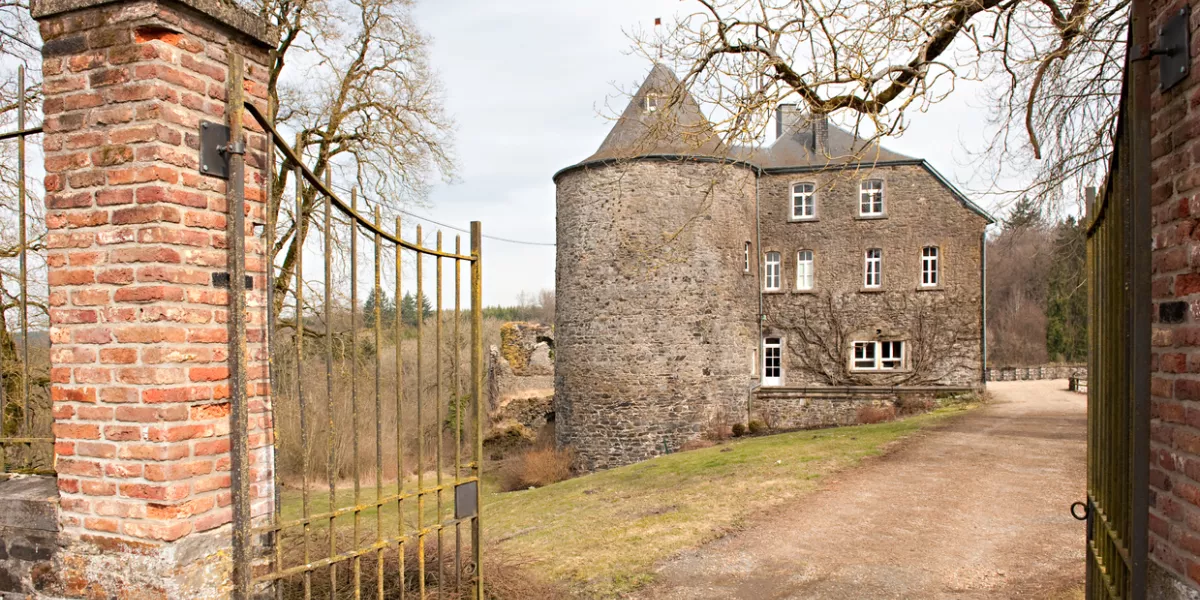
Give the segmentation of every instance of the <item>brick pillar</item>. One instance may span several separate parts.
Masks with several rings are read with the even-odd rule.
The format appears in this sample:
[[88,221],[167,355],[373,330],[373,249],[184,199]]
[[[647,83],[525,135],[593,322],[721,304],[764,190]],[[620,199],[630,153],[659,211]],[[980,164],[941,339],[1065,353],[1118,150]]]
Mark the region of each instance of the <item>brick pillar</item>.
[[[1150,122],[1152,229],[1153,238],[1151,291],[1153,310],[1151,377],[1150,488],[1148,597],[1165,600],[1200,599],[1200,323],[1200,98],[1200,2],[1192,1],[1189,26],[1191,30],[1190,73],[1181,83],[1164,92],[1160,87],[1159,57],[1150,62],[1151,109]],[[1151,41],[1157,40],[1157,32],[1189,2],[1154,2],[1149,5]]]
[[[272,32],[256,17],[222,0],[44,0],[33,5],[43,38],[46,217],[50,294],[52,383],[62,541],[57,576],[44,584],[47,595],[96,598],[218,598],[230,593],[231,491],[228,291],[216,275],[228,272],[226,182],[200,174],[198,160],[200,120],[224,122],[228,54],[245,56],[245,96],[263,106]],[[255,285],[247,295],[251,491],[255,515],[268,513],[273,489],[264,339],[264,260],[252,223],[262,221],[264,135],[248,118],[246,265]]]

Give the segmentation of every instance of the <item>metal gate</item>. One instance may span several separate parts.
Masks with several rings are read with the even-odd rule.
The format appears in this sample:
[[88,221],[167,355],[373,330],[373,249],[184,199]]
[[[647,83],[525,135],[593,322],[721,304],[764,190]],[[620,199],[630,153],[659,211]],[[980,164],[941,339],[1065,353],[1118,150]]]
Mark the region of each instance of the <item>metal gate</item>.
[[[270,117],[242,97],[240,85],[229,86],[229,107],[242,106],[266,134],[266,196],[270,204],[276,159],[295,182],[292,234],[303,240],[292,264],[276,265],[268,259],[267,297],[276,476],[274,512],[266,518],[252,518],[249,471],[245,344],[231,355],[234,545],[233,552],[235,597],[328,598],[483,597],[481,533],[482,370],[481,227],[472,221],[468,254],[457,237],[452,250],[444,249],[440,230],[433,247],[425,246],[419,225],[413,242],[402,240],[400,218],[389,231],[377,206],[372,217],[359,213],[356,186],[347,203],[336,192],[327,172],[324,182],[305,165],[303,157],[283,142]],[[245,199],[241,110],[229,114],[229,184],[232,197]],[[245,341],[245,265],[232,260],[230,279],[230,310],[234,339]],[[405,265],[415,269],[416,323],[406,324],[401,305]],[[372,291],[365,300],[359,296],[360,243],[366,240],[373,276]],[[280,472],[280,439],[297,441],[301,456],[288,472]],[[263,242],[268,249],[277,244],[274,210],[267,210]],[[464,263],[469,271],[469,324],[464,322],[461,293]],[[291,432],[278,416],[283,407],[300,415]],[[272,284],[280,277],[293,282],[284,302]],[[231,236],[230,252],[245,258],[244,236]],[[394,310],[388,314],[384,281],[394,280]],[[241,59],[232,55],[230,81],[241,83]],[[242,231],[243,210],[230,210],[231,231]],[[429,262],[433,268],[433,300],[425,304]],[[306,259],[322,256],[324,264],[306,276]],[[469,352],[469,379],[464,385],[461,358]],[[453,296],[453,309],[443,306],[443,291]],[[343,464],[347,439],[352,466]],[[452,289],[442,288],[452,267]],[[318,243],[304,245],[305,233]],[[388,369],[395,378],[383,383]],[[311,463],[325,459],[324,469]]]
[[1134,63],[1127,57],[1115,146],[1104,188],[1091,207],[1087,233],[1087,255],[1089,280],[1088,459],[1087,492],[1087,595],[1088,599],[1145,599],[1147,549],[1149,420],[1150,232],[1148,102],[1143,63]]

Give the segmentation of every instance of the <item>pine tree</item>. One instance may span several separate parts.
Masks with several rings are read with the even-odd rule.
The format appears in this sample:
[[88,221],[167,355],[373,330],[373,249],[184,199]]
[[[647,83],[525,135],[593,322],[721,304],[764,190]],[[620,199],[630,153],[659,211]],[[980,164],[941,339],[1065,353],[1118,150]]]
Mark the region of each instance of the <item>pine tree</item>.
[[1045,224],[1045,219],[1038,205],[1032,200],[1027,197],[1022,197],[1013,207],[1003,226],[1005,230],[1013,230],[1035,228],[1042,228]]
[[[402,322],[407,326],[414,327],[417,325],[417,303],[411,292],[402,297],[400,308]],[[422,294],[421,305],[421,315],[422,319],[427,319],[432,316],[433,312],[427,295]]]
[[[395,305],[387,295],[386,292],[381,292],[380,307],[381,319],[382,327],[387,328],[393,326],[395,317]],[[363,305],[363,310],[365,326],[369,328],[375,326],[375,307],[376,301],[375,294],[375,290],[372,290]]]
[[1046,346],[1048,355],[1053,359],[1074,362],[1087,360],[1087,329],[1086,232],[1085,225],[1069,218],[1055,226],[1055,250],[1048,278]]

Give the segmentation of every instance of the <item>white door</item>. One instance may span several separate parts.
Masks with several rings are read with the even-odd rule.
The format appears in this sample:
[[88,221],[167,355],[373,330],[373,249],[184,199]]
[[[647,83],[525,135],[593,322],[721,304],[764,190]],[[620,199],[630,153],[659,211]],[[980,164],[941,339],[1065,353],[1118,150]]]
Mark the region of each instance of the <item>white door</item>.
[[762,378],[761,386],[782,386],[782,347],[780,338],[764,338],[764,344]]

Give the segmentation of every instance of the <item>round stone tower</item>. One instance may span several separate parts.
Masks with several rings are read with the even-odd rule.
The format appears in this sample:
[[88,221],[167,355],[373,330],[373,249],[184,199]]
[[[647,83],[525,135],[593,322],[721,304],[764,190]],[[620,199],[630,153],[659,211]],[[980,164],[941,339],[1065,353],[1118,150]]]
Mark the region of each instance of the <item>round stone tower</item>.
[[757,250],[753,247],[755,174],[751,166],[727,158],[717,144],[700,142],[709,128],[697,105],[689,98],[671,99],[678,82],[669,70],[657,65],[596,154],[556,174],[557,196],[556,351],[556,434],[559,445],[574,448],[580,467],[590,470],[618,466],[676,450],[714,421],[743,421],[748,397],[753,387],[757,342]]

